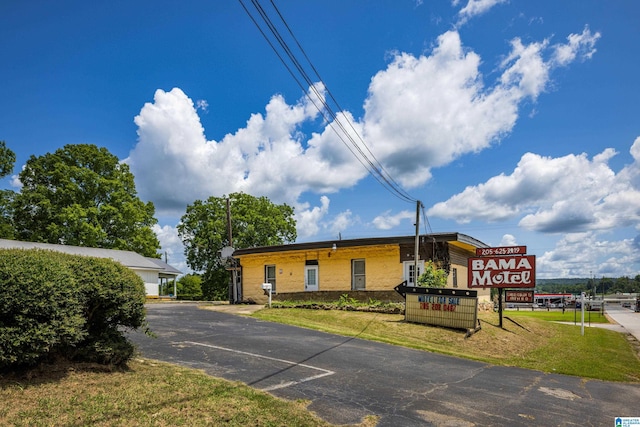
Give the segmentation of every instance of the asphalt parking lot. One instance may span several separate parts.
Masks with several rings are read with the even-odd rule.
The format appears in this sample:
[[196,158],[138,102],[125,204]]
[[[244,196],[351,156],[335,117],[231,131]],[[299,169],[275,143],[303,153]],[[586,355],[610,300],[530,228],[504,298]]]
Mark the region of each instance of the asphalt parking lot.
[[359,423],[366,414],[380,416],[379,426],[423,426],[428,425],[477,426],[501,425],[590,426],[613,425],[614,418],[620,416],[636,416],[640,399],[640,385],[603,382],[516,368],[500,367],[472,361],[267,322],[223,312],[199,309],[196,304],[156,304],[148,306],[148,321],[157,338],[151,338],[139,333],[131,335],[145,357],[165,361],[202,370],[214,376],[241,382],[286,399],[305,399],[311,401],[309,408],[327,421],[337,424]]

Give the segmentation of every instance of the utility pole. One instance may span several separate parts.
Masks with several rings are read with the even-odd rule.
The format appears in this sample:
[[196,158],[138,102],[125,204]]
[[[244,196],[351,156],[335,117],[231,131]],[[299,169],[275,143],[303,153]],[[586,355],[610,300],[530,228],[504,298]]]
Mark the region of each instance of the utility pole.
[[[230,303],[234,303],[238,302],[238,297],[237,286],[236,282],[237,280],[235,264],[232,259],[231,278],[230,290],[229,295],[230,299]],[[228,238],[229,243],[229,247],[233,247],[233,241],[231,219],[230,200],[228,197],[226,200],[227,226]]]
[[415,233],[414,268],[414,281],[413,285],[417,287],[418,281],[418,269],[419,247],[419,216],[420,212],[421,202],[418,200],[416,203],[416,214],[415,229]]

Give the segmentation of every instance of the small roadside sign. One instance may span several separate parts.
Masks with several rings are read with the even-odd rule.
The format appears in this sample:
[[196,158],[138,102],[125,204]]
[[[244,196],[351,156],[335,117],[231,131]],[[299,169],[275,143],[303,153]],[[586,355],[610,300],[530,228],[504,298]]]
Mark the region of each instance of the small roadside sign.
[[516,255],[522,255],[526,254],[527,250],[527,246],[506,246],[504,247],[496,247],[480,248],[476,248],[476,256],[493,256]]
[[534,297],[534,290],[529,291],[515,290],[505,290],[505,302],[518,303],[533,303]]

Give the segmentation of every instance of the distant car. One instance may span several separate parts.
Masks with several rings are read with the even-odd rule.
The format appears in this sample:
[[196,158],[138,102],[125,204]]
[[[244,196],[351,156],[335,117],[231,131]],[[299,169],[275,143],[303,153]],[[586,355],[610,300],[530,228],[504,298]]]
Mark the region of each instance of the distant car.
[[627,308],[631,308],[631,302],[622,302],[622,307]]
[[556,308],[557,306],[558,305],[554,303],[550,303],[549,306],[549,308]]

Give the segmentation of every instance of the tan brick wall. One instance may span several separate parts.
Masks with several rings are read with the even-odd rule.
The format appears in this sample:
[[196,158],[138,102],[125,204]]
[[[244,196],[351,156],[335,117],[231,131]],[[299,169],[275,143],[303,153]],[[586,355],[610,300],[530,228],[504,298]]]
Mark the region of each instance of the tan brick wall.
[[[265,281],[264,272],[266,265],[276,265],[276,294],[287,293],[304,292],[304,269],[307,260],[315,260],[318,264],[318,291],[351,291],[351,260],[356,259],[365,259],[366,291],[390,291],[403,281],[403,265],[400,261],[400,250],[398,245],[386,245],[355,247],[341,247],[338,241],[335,252],[332,248],[244,255],[240,257],[243,277],[243,299],[263,303],[268,301],[260,285]],[[474,255],[463,251],[452,257],[452,269],[448,279],[448,287],[453,287],[453,268],[457,269],[458,289],[467,289],[467,272],[466,257]],[[489,300],[489,290],[477,289],[479,301]],[[453,263],[465,260],[464,265]]]
[[260,285],[265,281],[264,270],[266,265],[276,265],[276,293],[304,292],[304,268],[308,260],[318,261],[318,291],[351,291],[351,260],[356,259],[365,259],[366,290],[390,290],[397,285],[402,282],[403,273],[402,264],[398,262],[399,256],[399,249],[397,245],[386,245],[359,247],[341,248],[338,241],[338,246],[334,252],[331,248],[317,250],[281,252],[245,255],[240,257],[243,277],[243,299],[252,299],[257,302],[263,302],[267,299]]

